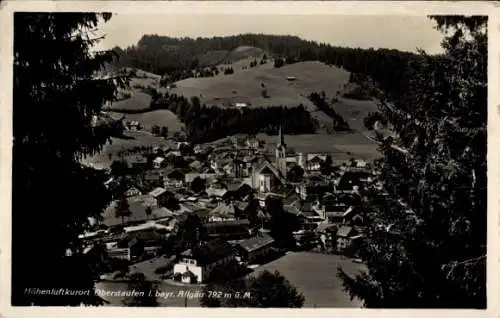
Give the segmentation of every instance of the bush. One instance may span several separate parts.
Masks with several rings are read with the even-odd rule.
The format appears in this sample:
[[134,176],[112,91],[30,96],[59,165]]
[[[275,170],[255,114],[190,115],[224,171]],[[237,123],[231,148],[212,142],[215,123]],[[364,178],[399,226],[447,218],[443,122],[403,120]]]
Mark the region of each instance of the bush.
[[275,68],[279,68],[284,66],[285,62],[282,58],[276,58],[274,61],[274,66]]
[[161,275],[159,274],[164,274],[171,269],[172,269],[172,264],[168,263],[170,264],[163,265],[159,267],[156,269],[155,270],[155,274]]
[[175,273],[173,276],[173,280],[177,281],[181,281],[182,279],[182,274],[180,273]]

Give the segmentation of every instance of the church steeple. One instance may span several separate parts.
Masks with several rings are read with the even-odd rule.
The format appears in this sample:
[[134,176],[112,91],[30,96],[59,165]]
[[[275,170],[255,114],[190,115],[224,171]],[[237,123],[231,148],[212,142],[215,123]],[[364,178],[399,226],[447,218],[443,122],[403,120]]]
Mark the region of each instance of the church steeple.
[[280,143],[277,145],[279,145],[286,148],[286,145],[284,139],[283,130],[281,124],[279,128],[279,133]]
[[276,148],[276,168],[281,172],[282,176],[282,177],[286,178],[286,146],[284,138],[282,126],[280,126],[279,129],[279,138],[280,140]]

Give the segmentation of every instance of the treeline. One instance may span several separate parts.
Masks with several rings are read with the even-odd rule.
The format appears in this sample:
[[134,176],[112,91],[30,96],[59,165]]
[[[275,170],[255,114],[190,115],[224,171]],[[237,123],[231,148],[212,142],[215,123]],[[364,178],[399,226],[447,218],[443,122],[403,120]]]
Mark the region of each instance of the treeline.
[[230,135],[241,134],[251,134],[266,133],[272,135],[278,134],[278,130],[281,124],[287,134],[310,134],[315,133],[317,127],[317,123],[303,105],[295,107],[267,107],[236,109],[237,108],[229,108],[209,107],[201,104],[198,97],[193,97],[189,100],[183,96],[173,94],[169,96],[167,92],[163,97],[151,101],[151,109],[168,109],[177,115],[180,121],[184,123],[186,135],[191,142],[196,143],[201,143],[213,141]]
[[352,73],[367,75],[362,80],[370,79],[377,82],[381,89],[387,93],[392,100],[401,97],[411,78],[408,67],[411,62],[422,59],[415,54],[396,50],[384,49],[360,49],[337,47],[322,43],[304,40],[295,36],[282,36],[259,34],[242,34],[237,36],[202,38],[176,38],[154,35],[144,35],[137,45],[125,49],[115,48],[115,52],[120,56],[120,66],[134,67],[162,75],[167,74],[172,77],[179,77],[171,75],[181,73],[188,69],[194,69],[200,66],[196,56],[210,51],[231,50],[239,46],[252,46],[265,49],[278,61],[276,67],[294,62],[318,60],[330,65],[341,67]]
[[316,107],[332,118],[333,126],[334,131],[349,131],[350,129],[349,125],[344,119],[344,118],[337,113],[333,109],[326,100],[326,95],[325,97],[324,92],[321,94],[314,92],[309,95],[309,99],[313,102]]

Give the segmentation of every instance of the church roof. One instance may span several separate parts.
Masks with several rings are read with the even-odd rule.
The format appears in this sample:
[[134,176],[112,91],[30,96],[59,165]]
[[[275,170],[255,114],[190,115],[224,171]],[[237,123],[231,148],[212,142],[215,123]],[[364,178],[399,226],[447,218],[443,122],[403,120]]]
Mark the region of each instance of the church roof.
[[267,167],[283,184],[285,181],[280,171],[277,170],[276,167],[269,162],[267,161],[265,161],[255,170],[259,173]]

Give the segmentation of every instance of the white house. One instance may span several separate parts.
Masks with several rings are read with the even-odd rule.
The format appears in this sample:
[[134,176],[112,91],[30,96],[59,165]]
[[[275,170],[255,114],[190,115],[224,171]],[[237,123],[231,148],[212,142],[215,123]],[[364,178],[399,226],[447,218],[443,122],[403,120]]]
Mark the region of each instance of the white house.
[[235,254],[232,245],[225,241],[219,239],[215,239],[197,247],[184,251],[180,256],[178,263],[174,265],[174,276],[181,274],[181,280],[185,283],[202,283],[208,280],[214,269],[226,266],[235,259]]
[[153,164],[154,168],[158,169],[161,168],[162,163],[164,162],[165,158],[162,157],[158,157],[153,160]]

